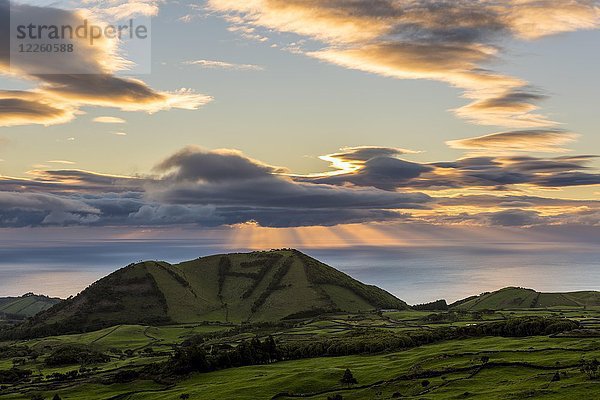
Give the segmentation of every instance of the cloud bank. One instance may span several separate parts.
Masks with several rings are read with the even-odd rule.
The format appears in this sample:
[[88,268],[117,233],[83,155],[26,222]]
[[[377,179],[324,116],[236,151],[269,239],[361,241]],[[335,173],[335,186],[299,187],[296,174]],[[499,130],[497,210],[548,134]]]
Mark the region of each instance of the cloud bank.
[[275,166],[250,158],[238,151],[229,149],[207,150],[197,146],[188,146],[156,163],[153,172],[142,176],[121,176],[71,169],[30,171],[27,178],[0,177],[0,227],[85,225],[90,226],[154,226],[187,225],[209,227],[250,223],[268,227],[328,226],[359,223],[411,222],[440,225],[528,226],[543,225],[600,225],[600,200],[574,200],[536,196],[526,193],[535,190],[600,185],[600,173],[586,165],[594,156],[567,156],[548,158],[524,156],[468,157],[449,162],[421,163],[404,160],[411,153],[404,149],[367,146],[347,148],[323,157],[333,170],[311,175],[292,174],[287,168]]

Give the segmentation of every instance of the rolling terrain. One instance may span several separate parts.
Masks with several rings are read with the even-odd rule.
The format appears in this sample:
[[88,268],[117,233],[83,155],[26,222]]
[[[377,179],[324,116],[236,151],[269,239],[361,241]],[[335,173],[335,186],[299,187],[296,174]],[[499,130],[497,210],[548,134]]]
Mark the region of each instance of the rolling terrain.
[[[449,305],[444,299],[412,307],[383,290],[364,284],[296,250],[271,251],[210,256],[174,265],[156,260],[132,264],[101,279],[79,294],[31,317],[17,327],[0,330],[0,400],[28,399],[99,400],[219,399],[389,399],[406,398],[440,400],[456,398],[494,399],[546,398],[551,399],[595,399],[600,391],[600,296],[599,292],[541,293],[528,289],[511,288],[469,297]],[[35,296],[25,296],[10,303],[34,314],[37,302]],[[349,368],[355,380],[347,384],[341,380]],[[0,307],[8,307],[9,302],[0,300]]]
[[80,294],[38,314],[18,329],[26,336],[34,336],[91,331],[120,324],[136,324],[159,325],[207,321],[231,323],[247,323],[275,321],[313,316],[333,311],[361,312],[379,309],[408,309],[407,304],[381,289],[360,283],[343,273],[295,250],[274,251],[210,256],[174,265],[158,261],[148,261],[130,265],[94,283]]
[[591,291],[560,293],[542,293],[531,289],[509,287],[497,291],[476,296],[465,299],[450,305],[451,309],[472,311],[491,310],[518,309],[552,308],[553,307],[575,307],[600,306],[600,292],[595,291]]
[[58,304],[62,299],[52,298],[46,296],[31,294],[27,294],[20,297],[8,297],[0,298],[0,317],[3,315],[7,315],[21,317],[31,317],[40,312],[48,309],[54,305]]

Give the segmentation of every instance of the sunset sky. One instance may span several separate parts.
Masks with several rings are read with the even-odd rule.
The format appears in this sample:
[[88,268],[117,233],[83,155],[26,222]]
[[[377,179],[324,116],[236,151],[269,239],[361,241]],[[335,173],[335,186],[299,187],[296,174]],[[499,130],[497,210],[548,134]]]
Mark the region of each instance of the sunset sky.
[[[9,3],[0,0],[0,236],[15,258],[4,262],[0,275],[7,279],[28,249],[51,249],[54,239],[72,243],[141,240],[197,240],[218,250],[287,247],[322,250],[364,246],[439,248],[457,241],[482,250],[510,243],[517,247],[533,243],[587,255],[596,248],[600,230],[600,114],[598,110],[600,87],[600,2],[591,0],[457,0],[238,0],[178,1],[128,0],[73,2],[31,0]],[[86,16],[100,23],[116,18],[152,19],[150,73],[130,75],[131,60],[118,41],[105,40],[76,54],[47,61],[42,72],[9,56],[9,14],[20,13],[75,23]],[[152,246],[121,257],[178,257]],[[66,66],[85,65],[87,74],[64,74]],[[56,251],[40,253],[56,264]],[[76,290],[90,277],[82,275]],[[587,284],[600,284],[598,275]]]

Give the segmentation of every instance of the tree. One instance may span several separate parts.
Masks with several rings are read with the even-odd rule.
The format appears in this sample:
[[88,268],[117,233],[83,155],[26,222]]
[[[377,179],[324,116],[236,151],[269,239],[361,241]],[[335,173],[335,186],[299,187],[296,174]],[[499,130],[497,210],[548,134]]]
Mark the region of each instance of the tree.
[[580,366],[580,371],[584,373],[588,376],[589,379],[597,379],[599,374],[600,363],[595,357],[594,359],[590,361],[584,360],[581,361]]
[[430,385],[430,381],[428,380],[423,380],[421,383],[423,387],[428,387]]
[[274,339],[270,334],[267,339],[265,339],[264,345],[264,349],[268,356],[268,362],[270,363],[276,361],[279,357],[277,346]]
[[488,363],[490,359],[489,356],[485,356],[485,355],[481,357],[481,363],[484,365]]
[[53,400],[62,400],[60,396],[57,394],[55,394],[52,399]]
[[560,375],[560,373],[558,372],[556,372],[551,380],[551,382],[557,382],[561,380]]
[[190,398],[190,395],[186,393],[187,394],[182,394],[178,397],[181,398],[179,399],[186,400]]
[[340,382],[349,386],[355,384],[359,383],[358,382],[353,376],[352,371],[351,373],[350,369],[346,369],[342,378]]

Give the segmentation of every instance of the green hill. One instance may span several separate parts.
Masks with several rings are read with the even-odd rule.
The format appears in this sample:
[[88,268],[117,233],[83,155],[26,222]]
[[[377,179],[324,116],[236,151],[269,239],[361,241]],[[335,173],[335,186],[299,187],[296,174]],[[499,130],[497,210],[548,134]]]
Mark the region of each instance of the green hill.
[[0,319],[4,316],[9,317],[31,317],[40,312],[48,309],[62,300],[60,299],[29,293],[19,297],[10,297],[0,298]]
[[479,310],[524,309],[557,307],[569,307],[600,306],[600,292],[589,291],[562,293],[543,293],[530,289],[511,287],[489,293],[485,293],[450,305],[451,309],[464,310]]
[[93,284],[77,296],[63,302],[40,314],[19,328],[26,336],[87,331],[120,324],[144,324],[153,325],[207,321],[234,322],[265,322],[304,317],[335,311],[357,312],[378,309],[408,309],[407,304],[377,287],[363,284],[343,273],[295,250],[272,251],[209,256],[174,265],[165,262],[149,261],[130,265],[109,275]]

